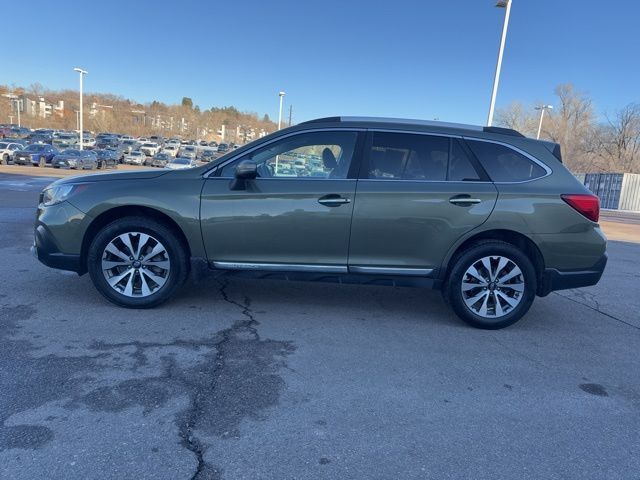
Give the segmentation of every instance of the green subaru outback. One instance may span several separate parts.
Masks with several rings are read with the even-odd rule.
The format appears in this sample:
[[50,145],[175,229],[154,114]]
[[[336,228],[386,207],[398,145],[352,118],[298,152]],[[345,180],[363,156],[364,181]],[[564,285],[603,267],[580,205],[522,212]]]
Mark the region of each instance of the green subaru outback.
[[110,301],[128,308],[152,308],[172,296],[195,268],[255,277],[438,288],[459,317],[475,327],[494,329],[512,325],[528,311],[536,295],[544,296],[555,290],[594,285],[599,281],[606,263],[606,239],[598,225],[599,201],[563,166],[558,144],[529,139],[510,129],[407,120],[335,117],[312,120],[280,131],[231,152],[202,167],[182,171],[150,170],[92,175],[58,180],[42,191],[37,213],[34,253],[47,266],[89,274],[97,289]]

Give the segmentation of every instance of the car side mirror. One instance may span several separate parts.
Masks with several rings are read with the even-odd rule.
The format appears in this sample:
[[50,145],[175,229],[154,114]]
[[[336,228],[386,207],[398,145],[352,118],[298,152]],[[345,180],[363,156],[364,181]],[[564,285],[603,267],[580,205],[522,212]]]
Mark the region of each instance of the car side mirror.
[[251,160],[244,160],[239,162],[235,170],[235,178],[237,179],[248,180],[257,178],[257,164]]
[[246,180],[252,180],[257,178],[257,164],[251,160],[243,160],[238,163],[235,170],[235,177],[232,181],[230,186],[231,190],[242,190],[246,189]]

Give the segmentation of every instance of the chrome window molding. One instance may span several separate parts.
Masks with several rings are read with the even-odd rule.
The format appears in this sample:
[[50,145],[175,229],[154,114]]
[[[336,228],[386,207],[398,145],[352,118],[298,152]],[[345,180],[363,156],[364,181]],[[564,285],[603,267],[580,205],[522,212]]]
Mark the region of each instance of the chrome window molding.
[[[260,149],[273,143],[289,137],[304,134],[318,132],[329,132],[333,131],[350,132],[364,132],[368,130],[366,128],[348,127],[336,127],[334,128],[312,128],[300,130],[276,137],[266,142],[262,142],[252,148],[233,156],[224,162],[211,168],[203,174],[203,178],[208,178],[219,169],[223,168],[229,164],[248,154]],[[273,179],[291,178],[295,178],[293,177],[281,177]],[[234,177],[219,177],[222,178],[230,179]],[[294,177],[297,179],[305,177]]]
[[458,183],[466,185],[473,184],[493,184],[498,182],[484,181],[464,181],[460,180],[456,181],[448,180],[435,180],[413,179],[383,179],[377,178],[375,179],[363,178],[358,180],[358,182],[396,182],[400,181],[404,183],[442,183],[451,184]]

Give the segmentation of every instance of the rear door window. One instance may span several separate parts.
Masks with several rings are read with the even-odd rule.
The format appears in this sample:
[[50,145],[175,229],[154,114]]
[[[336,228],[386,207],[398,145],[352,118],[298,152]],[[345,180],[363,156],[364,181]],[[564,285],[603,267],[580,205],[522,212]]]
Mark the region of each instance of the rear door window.
[[480,181],[479,175],[460,144],[458,139],[435,135],[381,132],[375,132],[369,153],[368,170],[367,178],[381,180],[440,181]]
[[545,169],[522,154],[507,146],[491,142],[472,140],[467,139],[466,142],[471,150],[487,173],[493,182],[519,182],[526,181],[542,177],[546,175]]

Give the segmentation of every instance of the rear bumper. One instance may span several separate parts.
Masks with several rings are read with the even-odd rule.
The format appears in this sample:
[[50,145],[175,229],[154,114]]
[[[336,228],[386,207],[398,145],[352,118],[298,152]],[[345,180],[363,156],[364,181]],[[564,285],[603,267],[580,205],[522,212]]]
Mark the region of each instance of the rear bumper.
[[598,283],[602,275],[608,260],[607,254],[605,252],[598,261],[593,266],[586,270],[570,271],[562,271],[557,269],[549,268],[544,271],[537,292],[539,296],[545,296],[553,291],[591,286]]

